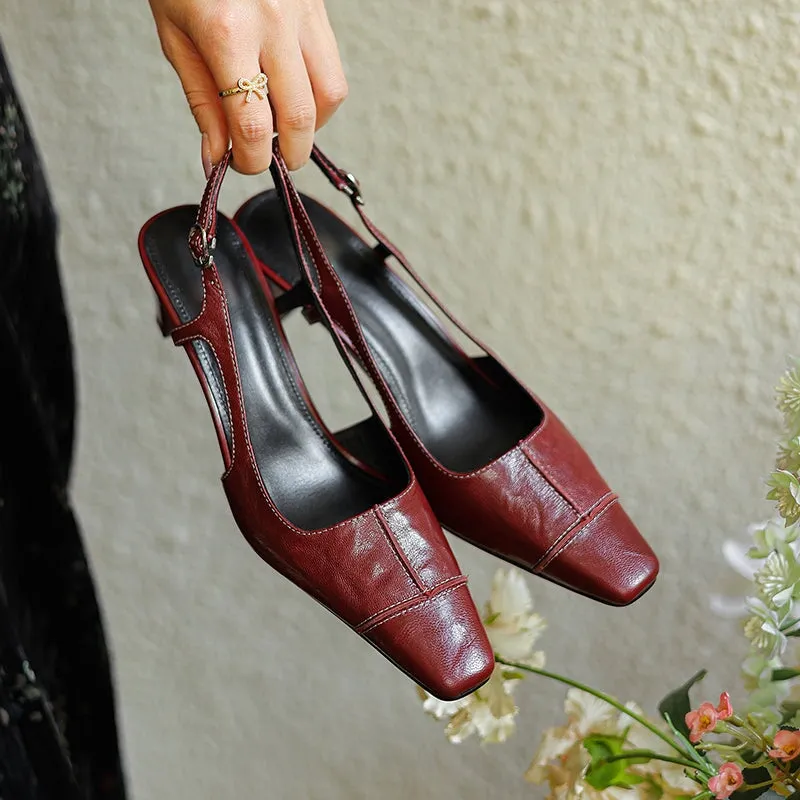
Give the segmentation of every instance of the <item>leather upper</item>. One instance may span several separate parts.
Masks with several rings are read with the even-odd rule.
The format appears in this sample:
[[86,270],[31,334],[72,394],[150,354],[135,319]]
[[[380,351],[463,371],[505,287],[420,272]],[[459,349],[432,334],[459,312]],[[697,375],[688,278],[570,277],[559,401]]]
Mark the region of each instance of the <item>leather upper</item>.
[[627,605],[649,587],[658,571],[657,559],[589,458],[555,414],[539,401],[544,413],[543,420],[531,434],[506,453],[482,468],[467,474],[450,472],[435,461],[404,421],[395,431],[442,525],[471,542],[530,571],[541,574],[576,591],[614,605]]
[[[232,423],[231,459],[222,481],[237,524],[254,549],[267,561],[386,653],[397,664],[435,694],[443,698],[460,696],[482,684],[491,674],[494,659],[486,634],[451,550],[413,474],[407,488],[397,496],[357,516],[321,530],[307,531],[292,525],[274,505],[260,475],[249,437],[224,290],[214,264],[202,269],[205,294],[202,310],[195,319],[172,330],[173,341],[180,346],[201,338],[214,352],[226,391]],[[428,630],[426,642],[411,637],[412,630]],[[454,618],[442,617],[444,608],[450,609]]]
[[202,305],[195,318],[182,323],[144,248],[140,247],[146,268],[172,326],[172,339],[192,355],[192,345],[200,342],[213,357],[215,378],[221,386],[228,428],[221,440],[226,464],[223,485],[236,522],[250,544],[262,558],[328,608],[431,693],[443,699],[455,699],[481,686],[494,669],[494,656],[484,628],[457,563],[432,510],[403,454],[398,455],[407,466],[408,482],[404,489],[358,514],[323,528],[308,530],[293,524],[276,506],[263,479],[253,447],[224,282],[209,252],[210,231],[216,228],[216,199],[228,157],[212,175],[189,242],[202,279]]
[[[450,471],[437,461],[418,436],[380,370],[365,339],[350,300],[324,253],[299,199],[295,197],[292,224],[314,259],[315,273],[303,265],[308,283],[319,286],[313,293],[323,307],[330,328],[347,345],[374,382],[386,406],[392,430],[410,462],[440,522],[457,535],[505,559],[602,602],[619,605],[630,603],[652,585],[658,572],[658,560],[582,448],[557,417],[536,397],[529,395],[542,411],[541,422],[516,445],[481,468],[463,474]],[[362,198],[352,177],[338,169],[317,147],[311,155],[332,183],[351,198],[355,209],[386,255],[393,256],[441,312],[487,354],[493,368],[521,386],[493,354],[455,319],[414,270],[402,254],[364,213]],[[305,255],[297,253],[302,265]]]

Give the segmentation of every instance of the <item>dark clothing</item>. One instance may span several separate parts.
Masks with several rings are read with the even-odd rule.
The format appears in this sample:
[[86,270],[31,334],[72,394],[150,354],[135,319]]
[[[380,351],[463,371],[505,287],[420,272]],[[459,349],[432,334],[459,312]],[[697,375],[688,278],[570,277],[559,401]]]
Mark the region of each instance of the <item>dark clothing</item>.
[[122,800],[125,796],[118,746],[108,653],[89,566],[69,500],[68,487],[74,439],[75,399],[72,353],[59,277],[56,248],[56,220],[41,165],[0,47],[0,407],[3,411],[0,438],[0,800]]

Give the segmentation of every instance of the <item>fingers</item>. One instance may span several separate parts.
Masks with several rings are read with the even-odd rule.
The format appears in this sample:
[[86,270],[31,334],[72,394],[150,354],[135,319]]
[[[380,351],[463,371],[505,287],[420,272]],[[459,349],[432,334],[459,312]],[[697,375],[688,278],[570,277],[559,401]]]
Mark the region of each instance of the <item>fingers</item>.
[[324,8],[320,3],[319,15],[309,22],[308,28],[303,31],[300,40],[301,49],[311,84],[316,108],[316,129],[323,127],[330,119],[347,97],[348,89],[335,38]]
[[[290,169],[299,169],[310,157],[315,130],[327,122],[348,94],[336,42],[321,0],[270,0],[240,0],[211,4],[200,9],[190,0],[151,0],[164,52],[179,74],[189,105],[203,135],[202,148],[205,169],[222,157],[230,141],[233,151],[233,167],[242,173],[255,174],[269,168],[274,124],[277,128],[281,151]],[[268,76],[269,99],[265,101],[255,94],[237,93],[220,99],[218,91],[236,86],[239,79],[250,80],[263,71]]]
[[207,176],[210,171],[211,165],[219,160],[227,149],[229,139],[226,119],[218,97],[216,84],[204,60],[188,36],[167,20],[159,25],[159,33],[165,54],[178,75],[191,110],[202,136],[201,155]]
[[297,170],[308,161],[313,144],[316,119],[316,110],[312,88],[307,69],[298,42],[287,38],[280,42],[267,43],[261,57],[265,72],[269,77],[270,100],[274,109],[275,121],[281,153],[289,169]]
[[[217,99],[224,113],[233,152],[233,166],[237,171],[247,174],[257,174],[267,169],[271,159],[271,144],[273,125],[270,103],[256,94],[240,93]],[[216,86],[221,90],[236,86],[239,78],[252,79],[261,71],[258,54],[259,48],[254,42],[244,43],[239,47],[228,47],[225,39],[216,38],[212,43],[201,45],[200,49],[206,60]]]

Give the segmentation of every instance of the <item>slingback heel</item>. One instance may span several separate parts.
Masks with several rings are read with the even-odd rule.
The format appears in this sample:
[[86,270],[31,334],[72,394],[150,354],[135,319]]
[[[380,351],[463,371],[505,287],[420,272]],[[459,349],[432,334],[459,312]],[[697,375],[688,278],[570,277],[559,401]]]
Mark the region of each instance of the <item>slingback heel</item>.
[[390,433],[375,414],[358,425],[374,444],[369,465],[345,450],[320,419],[300,377],[277,312],[251,251],[234,222],[217,213],[217,199],[230,158],[229,152],[211,174],[201,205],[172,208],[146,222],[139,239],[142,261],[160,303],[160,326],[188,355],[205,393],[215,426],[224,462],[223,486],[238,527],[261,558],[327,608],[431,694],[444,699],[455,699],[479,687],[492,673],[494,656],[463,576],[411,468]]

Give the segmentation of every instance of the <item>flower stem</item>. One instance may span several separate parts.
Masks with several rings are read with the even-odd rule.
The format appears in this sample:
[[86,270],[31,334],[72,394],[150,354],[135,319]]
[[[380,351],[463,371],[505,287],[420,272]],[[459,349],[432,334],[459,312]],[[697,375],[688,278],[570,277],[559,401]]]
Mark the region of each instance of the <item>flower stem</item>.
[[[496,661],[508,667],[525,671],[558,681],[574,688],[581,690],[602,700],[620,711],[640,724],[662,740],[681,755],[691,757],[668,735],[647,719],[628,708],[610,695],[590,687],[567,677],[539,668],[506,660],[496,656]],[[710,775],[715,774],[704,769],[703,771]],[[697,764],[692,764],[693,768]]]
[[633,759],[642,759],[646,758],[655,761],[660,761],[680,765],[695,770],[699,767],[696,762],[686,760],[661,754],[648,750],[629,750],[603,758],[601,762],[608,763]]
[[764,788],[771,786],[777,781],[774,778],[769,780],[755,784],[744,783],[743,788],[746,790]]
[[796,774],[788,773],[783,772],[785,766],[779,759],[769,756],[770,744],[762,734],[756,730],[751,731],[757,736],[762,750],[765,757],[769,759],[770,761],[779,772],[783,773],[783,782],[787,783],[792,786],[796,793],[800,792],[800,780]]

